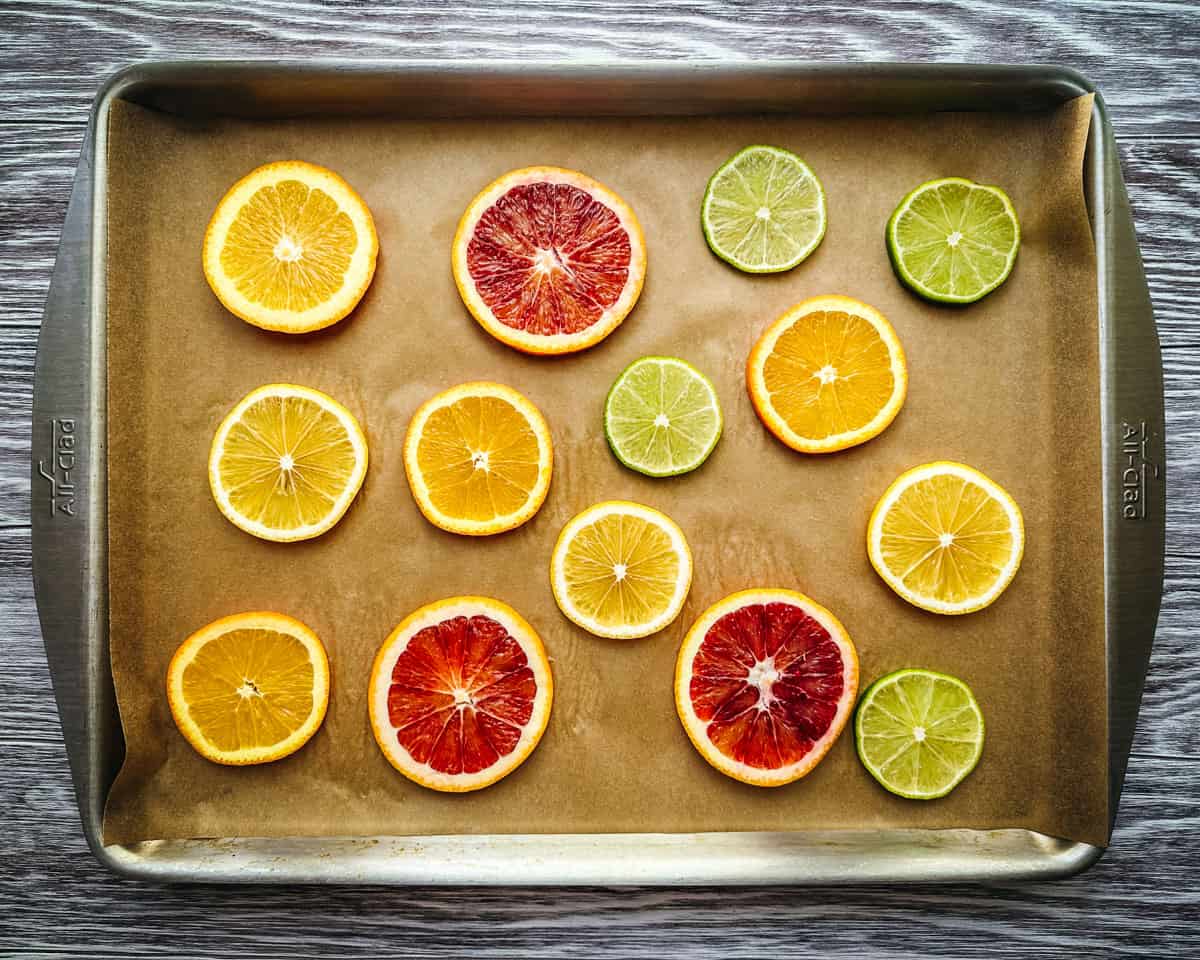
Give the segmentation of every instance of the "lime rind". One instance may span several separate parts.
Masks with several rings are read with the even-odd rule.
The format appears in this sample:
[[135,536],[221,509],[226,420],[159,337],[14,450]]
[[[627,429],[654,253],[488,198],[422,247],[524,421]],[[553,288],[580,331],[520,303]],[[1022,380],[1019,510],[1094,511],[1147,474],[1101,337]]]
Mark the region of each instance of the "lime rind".
[[[986,728],[980,707],[968,685],[957,678],[930,670],[910,668],[895,671],[876,680],[863,694],[856,711],[854,728],[857,754],[866,770],[889,792],[910,799],[928,800],[945,796],[973,771],[982,753]],[[920,725],[927,733],[920,743],[911,731]],[[886,743],[886,748],[877,751],[875,746]]]
[[[978,183],[962,177],[948,177],[927,181],[909,192],[896,207],[888,221],[885,232],[886,245],[893,270],[904,285],[919,296],[934,302],[953,304],[967,304],[976,302],[999,287],[1011,274],[1020,247],[1020,225],[1015,209],[1005,191],[998,186]],[[1004,250],[993,247],[981,248],[983,255],[1004,261],[998,268],[993,270],[990,279],[979,278],[982,283],[968,293],[960,294],[931,286],[914,275],[911,264],[906,263],[898,233],[901,218],[911,207],[917,197],[929,191],[952,185],[959,185],[992,197],[1000,202],[1001,207],[1011,221],[1013,234],[1010,249]]]
[[[692,365],[677,357],[645,356],[628,365],[617,378],[607,394],[604,412],[605,436],[615,457],[626,467],[647,476],[659,478],[677,476],[693,471],[705,462],[717,445],[723,430],[723,416],[715,388],[709,379]],[[685,433],[677,426],[656,427],[655,420],[660,414],[692,419],[709,417],[692,425],[692,432]],[[656,375],[659,383],[659,397],[647,397],[645,388],[639,391],[636,379],[652,378]],[[665,395],[668,372],[678,378],[675,385],[683,384],[669,400]],[[683,414],[678,413],[678,405],[687,393],[705,403],[693,402]],[[643,436],[646,442],[640,453],[637,448]]]
[[[718,257],[743,272],[759,274],[784,272],[794,268],[810,256],[824,238],[827,224],[826,198],[822,185],[810,167],[797,155],[781,148],[765,145],[752,145],[744,148],[720,166],[708,181],[701,208],[701,225],[708,247]],[[776,216],[810,215],[815,222],[805,230],[799,241],[790,234],[801,231],[769,230],[774,223],[768,219],[756,225],[758,210],[771,203],[770,190],[779,162],[793,167],[795,181],[812,196],[812,203],[791,203],[782,210],[775,209]],[[767,177],[766,197],[754,192],[755,185],[740,172],[742,167],[769,156],[773,165]],[[755,261],[737,251],[754,236],[757,229],[763,237],[764,256]],[[766,257],[765,251],[773,235],[778,247],[787,250],[787,256]],[[719,203],[730,215],[723,221],[716,211]]]

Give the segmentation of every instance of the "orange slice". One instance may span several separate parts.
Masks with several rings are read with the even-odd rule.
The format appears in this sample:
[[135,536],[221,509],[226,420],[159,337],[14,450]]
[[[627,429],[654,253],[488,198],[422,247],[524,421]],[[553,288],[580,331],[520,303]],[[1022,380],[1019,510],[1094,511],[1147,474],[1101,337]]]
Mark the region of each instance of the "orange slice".
[[409,425],[404,448],[405,467],[411,490],[420,510],[429,521],[447,531],[468,535],[490,535],[513,529],[530,519],[539,509],[548,492],[552,468],[552,445],[548,425],[538,409],[518,391],[498,383],[474,382],[458,385],[434,396],[419,408]]
[[545,649],[533,628],[512,607],[491,598],[466,596],[447,599],[421,607],[399,624],[380,648],[372,669],[369,687],[369,716],[375,739],[389,762],[403,775],[429,789],[464,793],[489,786],[514,771],[534,750],[546,729],[553,697],[553,680]]
[[270,762],[293,754],[313,736],[324,719],[329,699],[330,675],[326,651],[311,629],[289,616],[271,612],[248,612],[215,620],[189,637],[172,657],[167,674],[168,701],[176,725],[194,749],[211,761],[232,766]]
[[1013,580],[1023,556],[1025,539],[1022,513],[1011,496],[989,477],[964,464],[941,460],[909,469],[890,485],[874,508],[868,525],[867,542],[870,561],[883,580],[906,601],[932,612],[952,615],[974,612],[992,604]]
[[490,335],[515,348],[533,354],[560,354],[586,349],[607,337],[631,311],[641,293],[646,267],[646,249],[641,227],[631,208],[610,189],[580,172],[554,167],[538,166],[511,171],[493,182],[475,197],[461,218],[452,248],[453,274],[466,307]]
[[747,364],[747,381],[752,402],[761,420],[775,436],[792,448],[805,453],[828,453],[854,446],[875,437],[893,421],[904,401],[908,382],[904,352],[892,326],[876,309],[846,296],[828,295],[809,299],[789,309],[770,326],[754,347]]
[[202,263],[208,284],[226,308],[245,321],[262,328],[289,333],[303,333],[326,327],[344,318],[356,306],[373,279],[379,245],[371,213],[357,193],[335,172],[304,161],[283,161],[260,166],[234,184],[218,204],[205,234]]
[[757,589],[732,594],[710,608],[697,620],[683,641],[676,663],[675,688],[676,709],[686,732],[701,756],[717,770],[735,779],[756,786],[780,786],[805,776],[823,758],[843,729],[851,713],[859,685],[857,652],[843,626],[830,612],[801,593],[779,589]]
[[272,384],[257,388],[240,401],[218,427],[210,450],[209,481],[215,501],[226,518],[243,530],[262,539],[281,542],[308,539],[328,531],[344,515],[363,483],[368,463],[367,440],[355,417],[336,400],[317,390],[290,384]]

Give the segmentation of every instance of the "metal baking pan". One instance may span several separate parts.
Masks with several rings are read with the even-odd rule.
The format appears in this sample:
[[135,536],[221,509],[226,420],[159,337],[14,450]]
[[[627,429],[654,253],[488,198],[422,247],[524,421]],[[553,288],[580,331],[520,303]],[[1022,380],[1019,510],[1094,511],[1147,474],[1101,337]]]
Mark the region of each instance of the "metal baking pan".
[[[125,751],[108,660],[106,482],[106,128],[112,102],[122,99],[173,113],[271,118],[344,113],[386,114],[399,118],[509,114],[518,102],[524,115],[666,115],[1037,110],[1095,90],[1084,78],[1066,68],[775,63],[759,65],[667,64],[572,66],[541,64],[192,62],[134,65],[110,80],[96,98],[73,187],[39,341],[32,426],[32,511],[35,594],[84,831],[96,858],[120,874],[163,881],[600,884],[719,884],[1001,880],[1065,876],[1088,868],[1104,849],[1023,830],[899,830],[754,833],[196,839],[105,846],[101,833],[104,803]],[[1102,411],[1104,562],[1108,687],[1110,815],[1115,819],[1161,599],[1165,518],[1164,419],[1159,344],[1114,140],[1104,104],[1096,97],[1085,163],[1085,188],[1097,251]]]

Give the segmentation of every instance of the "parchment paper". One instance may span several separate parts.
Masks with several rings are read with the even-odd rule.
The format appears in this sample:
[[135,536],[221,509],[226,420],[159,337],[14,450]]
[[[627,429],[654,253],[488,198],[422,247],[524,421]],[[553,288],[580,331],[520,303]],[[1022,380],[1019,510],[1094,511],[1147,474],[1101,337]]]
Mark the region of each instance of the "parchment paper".
[[[568,832],[662,832],[873,827],[1023,827],[1098,844],[1107,842],[1105,664],[1103,635],[1096,272],[1080,177],[1091,101],[1086,96],[1047,114],[412,122],[383,119],[258,123],[185,120],[117,103],[109,129],[109,457],[111,657],[128,753],[106,807],[106,842],[179,837]],[[975,690],[987,720],[987,743],[979,767],[949,798],[921,804],[887,795],[860,766],[848,730],[812,775],[779,790],[744,786],[710,769],[688,743],[672,708],[673,661],[683,633],[703,609],[728,593],[755,585],[797,587],[835,611],[860,651],[863,685],[892,669],[920,665],[963,677]],[[448,254],[457,218],[480,187],[511,168],[544,162],[585,170],[629,200],[644,225],[650,261],[641,303],[604,344],[572,358],[530,359],[490,339],[465,312],[452,281]],[[395,624],[419,604],[461,593],[491,594],[512,604],[538,629],[551,655],[558,691],[544,741],[520,770],[492,788],[460,797],[429,792],[392,771],[370,736],[365,691],[373,654]],[[202,235],[215,204],[233,181],[264,161],[302,158],[339,170],[372,207],[382,247],[375,281],[356,313],[327,332],[300,338],[258,331],[225,311],[207,288],[200,265]],[[173,726],[163,686],[168,660],[186,635],[218,616],[266,607],[299,617],[323,638],[334,666],[330,709],[322,730],[291,759],[253,768],[222,768],[198,757]],[[897,421],[879,437],[851,451],[817,458],[789,451],[759,424],[746,395],[743,364],[756,337],[789,304],[826,291],[850,294],[879,307],[899,332],[910,363],[911,391]],[[358,501],[331,534],[300,544],[271,545],[240,532],[217,512],[205,476],[210,440],[221,417],[249,390],[273,380],[312,385],[343,401],[366,427],[371,467]],[[1013,586],[987,611],[952,619],[925,613],[898,599],[870,569],[863,541],[870,508],[903,469],[940,457],[968,462],[1004,484],[1023,508],[1029,545]],[[437,530],[420,516],[403,477],[402,442],[410,414],[435,391],[471,379],[497,379],[526,393],[548,417],[557,454],[552,489],[539,515],[516,533],[465,539]],[[643,641],[611,642],[582,633],[557,612],[547,580],[548,555],[563,523],[586,505],[623,497],[661,508],[681,524],[695,553],[695,583],[675,626]],[[995,294],[966,309],[931,306],[906,293],[891,273],[882,236],[894,204],[917,183],[948,174],[1004,185],[1021,217],[1022,246],[1013,276]],[[830,205],[828,235],[809,261],[780,277],[743,276],[711,256],[697,217],[707,176],[740,146],[775,143],[801,153],[823,181]],[[682,479],[652,480],[625,470],[608,452],[600,422],[605,391],[625,365],[643,354],[681,355],[714,379],[726,414],[725,434],[707,465]]]

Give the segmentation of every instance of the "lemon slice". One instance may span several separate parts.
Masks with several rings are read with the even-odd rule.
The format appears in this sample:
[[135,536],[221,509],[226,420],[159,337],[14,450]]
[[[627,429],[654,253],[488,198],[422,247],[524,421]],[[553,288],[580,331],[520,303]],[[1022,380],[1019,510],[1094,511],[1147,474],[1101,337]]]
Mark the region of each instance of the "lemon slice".
[[919,607],[941,614],[964,614],[984,608],[996,600],[1016,575],[1024,550],[1024,530],[1021,512],[1009,493],[979,471],[960,463],[941,461],[918,466],[901,475],[880,498],[869,520],[867,539],[869,558],[878,573],[899,596]]
[[551,558],[551,584],[557,604],[568,619],[597,636],[624,639],[644,637],[670,625],[680,613],[691,584],[693,566],[691,552],[681,529],[669,517],[647,506],[623,501],[610,501],[594,505],[569,521],[561,532]]
[[333,527],[346,511],[363,483],[368,463],[367,440],[354,416],[336,400],[317,390],[290,384],[272,384],[257,388],[239,402],[218,427],[210,450],[209,484],[218,507],[233,524],[253,535],[270,541],[294,541],[316,537]]
[[301,160],[270,163],[254,170],[237,182],[218,203],[204,238],[203,267],[208,284],[226,308],[250,324],[279,332],[302,333],[324,328],[344,318],[357,305],[373,278],[379,244],[371,213],[357,193],[335,172]]
[[330,675],[326,651],[313,631],[299,621],[277,612],[251,612],[225,617],[207,625],[188,638],[176,652],[169,665],[167,681],[169,705],[176,725],[195,750],[212,762],[230,765],[246,765],[274,761],[297,751],[314,735],[324,719],[329,699]]

